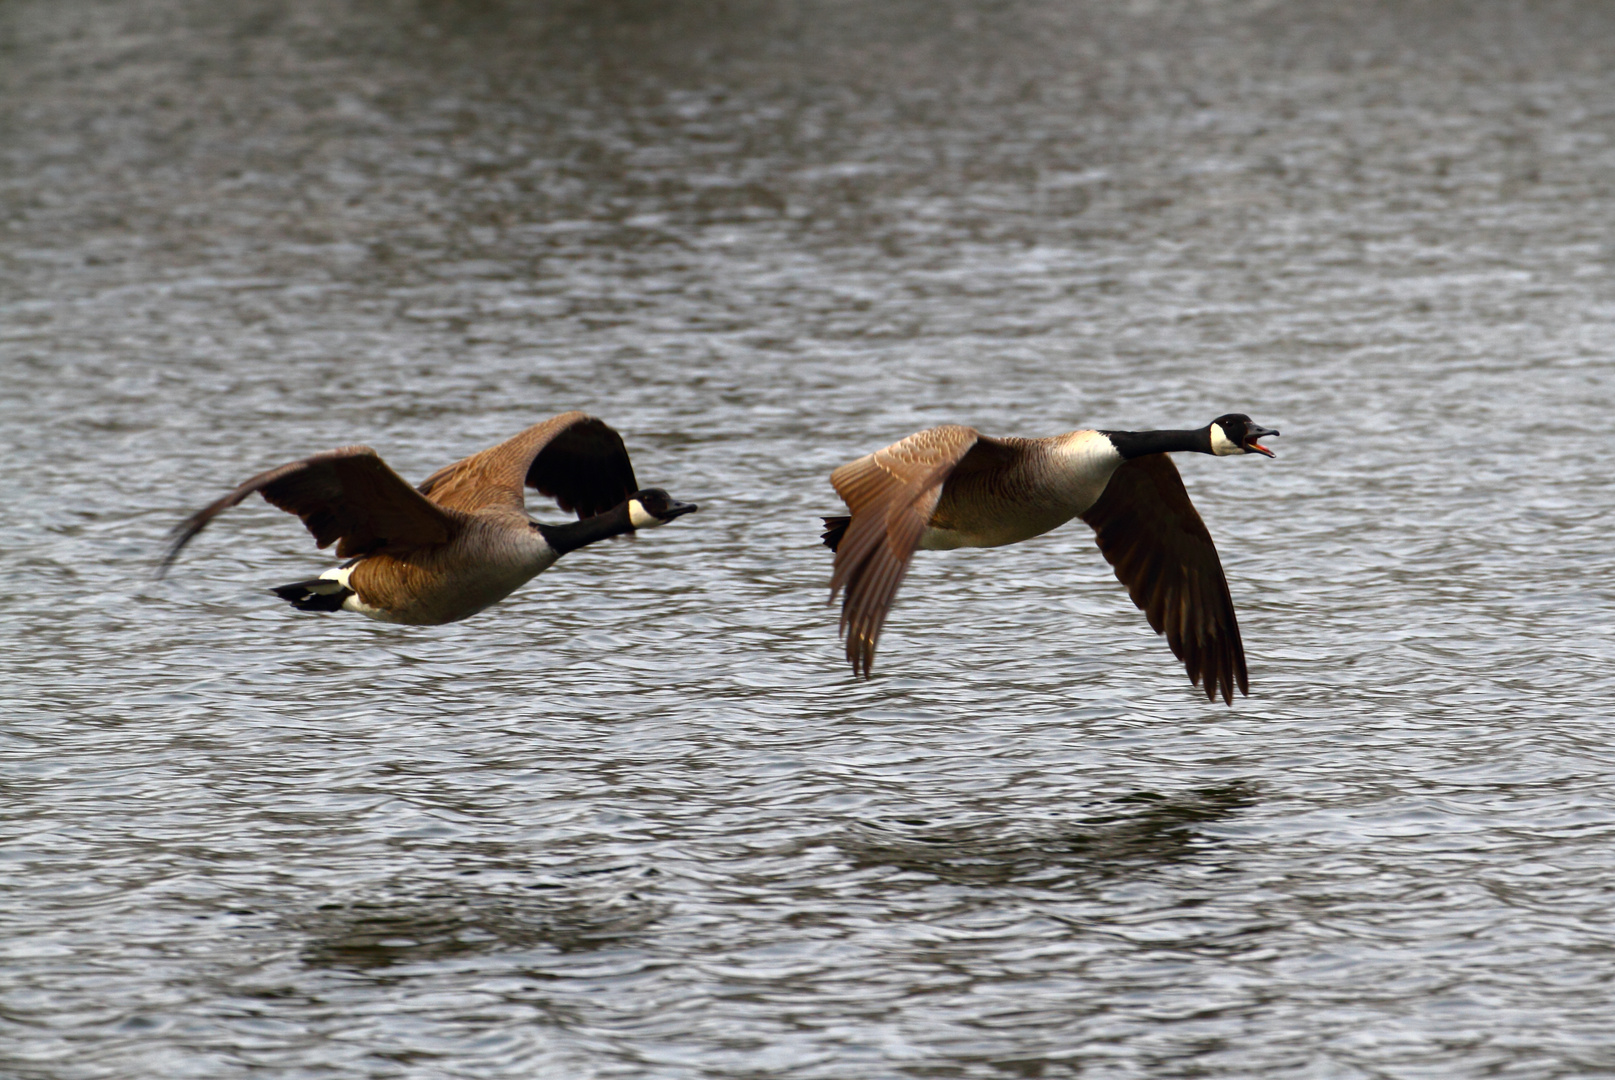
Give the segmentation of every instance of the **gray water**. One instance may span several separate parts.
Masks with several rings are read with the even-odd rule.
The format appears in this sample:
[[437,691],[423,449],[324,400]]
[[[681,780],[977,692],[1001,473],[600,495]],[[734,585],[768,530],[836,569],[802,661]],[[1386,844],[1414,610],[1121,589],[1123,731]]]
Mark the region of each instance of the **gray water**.
[[[693,1078],[1558,1077],[1615,1075],[1615,553],[1608,540],[1615,305],[1615,10],[1601,4],[643,0],[594,3],[10,0],[0,6],[0,707],[0,1074],[10,1080],[273,1077]],[[890,619],[873,682],[854,682],[840,651],[816,516],[839,508],[826,477],[834,465],[940,421],[1006,434],[1197,425],[1230,410],[1283,430],[1275,459],[1179,461],[1225,563],[1250,658],[1252,697],[1207,705],[1113,579],[1080,523],[1019,547],[921,556]],[[214,523],[161,584],[149,576],[168,528],[254,471],[328,447],[363,441],[412,479],[568,407],[594,411],[624,432],[639,476],[703,507],[665,530],[580,553],[474,620],[428,630],[295,613],[264,590],[329,566],[294,520],[255,500]]]

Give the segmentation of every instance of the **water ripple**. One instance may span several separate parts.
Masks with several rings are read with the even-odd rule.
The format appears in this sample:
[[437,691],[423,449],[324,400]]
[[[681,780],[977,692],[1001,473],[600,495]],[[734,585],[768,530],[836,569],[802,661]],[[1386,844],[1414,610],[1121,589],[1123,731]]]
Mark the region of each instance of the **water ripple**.
[[[1609,1072],[1612,627],[1608,416],[1611,410],[1609,11],[1550,3],[1525,26],[1507,5],[1228,2],[549,5],[148,4],[116,10],[26,0],[0,6],[1,125],[0,428],[6,658],[0,737],[0,1073],[24,1080],[230,1076],[974,1078],[1588,1076]],[[1254,693],[1231,710],[1198,699],[1078,526],[1025,545],[916,560],[867,684],[846,675],[815,519],[836,509],[828,470],[922,426],[953,420],[1002,434],[1196,422],[1237,407],[1285,430],[1277,460],[1179,462],[1224,561],[1248,648]],[[326,564],[283,513],[248,503],[201,536],[165,583],[149,575],[171,523],[260,467],[359,440],[414,477],[568,407],[592,409],[623,430],[640,476],[704,507],[674,529],[578,554],[471,623],[414,629],[291,615],[265,589]]]

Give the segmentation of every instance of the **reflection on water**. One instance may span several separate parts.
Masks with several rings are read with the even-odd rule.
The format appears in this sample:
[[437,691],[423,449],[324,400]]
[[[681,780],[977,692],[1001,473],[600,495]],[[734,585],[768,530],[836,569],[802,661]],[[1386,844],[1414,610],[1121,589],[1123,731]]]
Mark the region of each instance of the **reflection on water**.
[[308,940],[301,957],[312,966],[367,970],[401,964],[417,964],[484,953],[546,948],[567,952],[595,949],[630,941],[654,922],[655,912],[631,893],[612,903],[548,902],[541,896],[470,896],[454,893],[429,893],[413,899],[375,900],[326,905],[292,921],[292,928]]
[[[9,0],[0,11],[0,620],[2,624],[0,1074],[35,1080],[184,1076],[772,1077],[1589,1076],[1608,1073],[1615,629],[1608,470],[1615,316],[1615,89],[1609,4],[1209,0],[416,2]],[[1229,709],[1199,700],[1078,526],[1020,546],[917,558],[872,682],[847,677],[817,535],[833,466],[930,424],[965,421],[994,434],[1199,424],[1238,410],[1286,431],[1276,462],[1180,461],[1226,567],[1250,657],[1252,696]],[[414,479],[567,407],[595,411],[624,433],[639,475],[703,506],[690,528],[573,557],[477,619],[437,629],[298,615],[263,590],[327,566],[288,516],[253,502],[159,585],[149,575],[170,526],[259,468],[360,441]]]
[[859,866],[888,865],[958,883],[1005,884],[1020,881],[1037,882],[1050,887],[1080,885],[1083,881],[1141,872],[1153,864],[1177,861],[1206,850],[1205,838],[1194,826],[1223,819],[1256,801],[1250,784],[1236,782],[1170,796],[1140,791],[1113,799],[1116,809],[1035,836],[1006,832],[1003,823],[968,822],[955,825],[911,819],[864,823],[856,837],[837,844]]

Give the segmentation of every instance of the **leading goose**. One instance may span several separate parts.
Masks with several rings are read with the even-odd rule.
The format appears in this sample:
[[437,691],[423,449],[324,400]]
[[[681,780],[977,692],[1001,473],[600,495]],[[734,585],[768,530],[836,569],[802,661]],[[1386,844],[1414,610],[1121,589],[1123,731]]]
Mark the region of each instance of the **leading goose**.
[[[349,610],[383,621],[431,626],[464,619],[499,601],[567,553],[602,539],[664,524],[698,507],[676,501],[660,488],[639,489],[621,436],[601,420],[574,410],[539,423],[504,442],[440,469],[414,489],[366,446],[342,447],[260,473],[175,527],[157,576],[165,574],[184,546],[216,516],[256,491],[277,508],[299,515],[321,549],[335,542],[337,557],[347,560],[316,578],[272,590],[299,610]],[[524,485],[555,498],[561,509],[578,513],[579,521],[561,525],[537,524],[525,512]]]
[[1211,536],[1190,500],[1168,452],[1191,451],[1223,456],[1254,454],[1276,456],[1257,440],[1280,433],[1257,425],[1243,414],[1228,414],[1201,429],[1134,432],[1085,430],[1040,439],[986,437],[970,427],[947,425],[922,431],[834,470],[830,480],[852,514],[825,518],[824,543],[835,553],[830,599],[845,589],[840,626],[854,672],[869,676],[880,631],[914,551],[1008,545],[1043,534],[1078,516],[1093,527],[1100,550],[1154,628],[1185,663],[1190,680],[1231,704],[1235,684],[1248,695],[1248,675],[1233,604]]

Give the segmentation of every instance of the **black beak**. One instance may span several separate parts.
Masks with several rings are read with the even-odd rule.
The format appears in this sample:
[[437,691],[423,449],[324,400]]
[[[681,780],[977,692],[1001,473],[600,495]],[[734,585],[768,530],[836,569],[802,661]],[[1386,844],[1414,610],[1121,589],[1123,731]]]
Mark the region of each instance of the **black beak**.
[[1262,454],[1271,458],[1276,456],[1271,450],[1259,444],[1257,440],[1269,436],[1276,437],[1280,435],[1279,430],[1266,428],[1252,423],[1247,423],[1247,430],[1243,444],[1246,452],[1253,452]]
[[699,509],[698,504],[670,501],[667,510],[658,515],[665,522],[695,511]]

